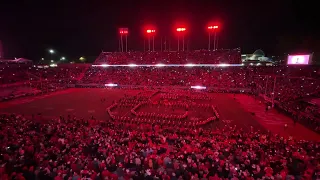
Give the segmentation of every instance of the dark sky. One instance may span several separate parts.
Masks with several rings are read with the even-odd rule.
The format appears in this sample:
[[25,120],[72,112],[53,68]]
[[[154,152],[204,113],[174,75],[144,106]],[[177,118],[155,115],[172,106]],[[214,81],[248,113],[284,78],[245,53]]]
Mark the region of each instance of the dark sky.
[[0,39],[4,45],[5,58],[22,57],[37,60],[46,55],[48,48],[53,48],[58,52],[57,56],[66,56],[69,60],[81,56],[97,56],[102,50],[109,51],[118,51],[118,27],[128,27],[130,32],[128,40],[130,50],[143,50],[143,36],[142,27],[147,24],[154,24],[157,28],[156,46],[160,50],[160,38],[165,36],[170,40],[172,50],[176,48],[176,38],[173,33],[175,24],[183,22],[187,25],[188,31],[186,41],[189,45],[189,49],[207,48],[207,35],[205,28],[208,22],[213,20],[218,21],[221,25],[219,36],[219,48],[232,48],[241,47],[243,53],[251,53],[255,50],[261,48],[268,55],[298,52],[319,52],[319,18],[316,1],[299,1],[277,0],[260,1],[196,0],[191,1],[183,0],[178,1],[170,0],[155,1],[125,0],[102,0],[79,0],[75,1],[67,0],[29,0],[25,1],[4,0],[0,2]]

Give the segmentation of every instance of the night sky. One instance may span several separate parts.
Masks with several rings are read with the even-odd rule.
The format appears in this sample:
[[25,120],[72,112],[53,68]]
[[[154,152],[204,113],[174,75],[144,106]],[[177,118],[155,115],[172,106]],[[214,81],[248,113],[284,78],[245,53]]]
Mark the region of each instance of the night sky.
[[304,52],[311,52],[320,53],[319,18],[316,1],[311,2],[305,1],[272,0],[266,1],[226,1],[208,0],[204,1],[198,0],[189,1],[185,0],[176,1],[172,0],[155,1],[125,0],[106,0],[102,1],[94,0],[80,0],[76,1],[66,0],[47,0],[43,1],[37,0],[22,1],[10,0],[1,0],[0,5],[0,39],[4,47],[5,58],[23,57],[37,61],[42,57],[48,56],[47,49],[52,48],[58,52],[57,56],[66,56],[69,60],[82,56],[95,57],[102,51],[118,51],[118,27],[129,27],[129,34],[128,41],[130,50],[143,50],[143,35],[142,27],[150,23],[157,27],[156,48],[160,50],[160,37],[167,37],[167,43],[171,42],[171,49],[176,50],[177,43],[174,28],[177,23],[186,23],[188,32],[186,40],[189,49],[196,49],[207,48],[207,37],[206,26],[209,21],[215,21],[220,23],[219,42],[219,48],[234,48],[241,47],[243,53],[251,53],[257,49],[261,49],[268,55],[277,55],[285,53]]

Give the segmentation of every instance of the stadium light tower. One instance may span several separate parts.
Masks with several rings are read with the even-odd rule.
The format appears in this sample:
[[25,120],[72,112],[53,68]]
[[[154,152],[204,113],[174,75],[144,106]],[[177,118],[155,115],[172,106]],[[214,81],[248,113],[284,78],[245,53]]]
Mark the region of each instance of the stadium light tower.
[[184,36],[186,29],[185,27],[179,27],[175,30],[178,32],[178,51],[180,51],[180,35],[182,35],[183,45],[182,51],[183,50],[184,52]]
[[54,54],[56,52],[52,49],[50,49],[49,52],[50,54]]
[[149,50],[150,52],[151,50],[150,39],[152,35],[153,49],[152,51],[155,51],[154,45],[154,41],[155,29],[147,29],[146,32],[148,36]]
[[52,49],[49,49],[50,57],[51,61],[53,61],[53,54],[56,52]]
[[128,28],[119,28],[120,40],[121,52],[125,51],[123,49],[123,36],[125,36],[125,44],[126,42],[125,52],[127,52],[127,40],[128,32]]
[[209,26],[208,27],[208,34],[209,32],[208,41],[209,41],[208,44],[208,50],[212,49],[211,48],[211,36],[213,32],[214,34],[214,49],[212,50],[216,50],[217,46],[217,42],[216,38],[217,34],[217,31],[219,27],[218,25],[211,25]]

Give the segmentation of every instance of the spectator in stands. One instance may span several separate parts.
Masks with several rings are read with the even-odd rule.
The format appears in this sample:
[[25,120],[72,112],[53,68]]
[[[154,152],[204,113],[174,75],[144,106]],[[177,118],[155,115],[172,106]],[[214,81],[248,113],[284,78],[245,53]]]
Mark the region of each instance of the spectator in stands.
[[89,121],[65,119],[55,120],[45,123],[38,123],[22,116],[10,115],[2,115],[0,119],[1,125],[0,138],[1,136],[0,179],[78,179],[82,178],[101,179],[213,179],[233,179],[286,179],[290,178],[301,179],[315,179],[319,178],[320,147],[318,142],[298,141],[291,138],[287,139],[274,135],[262,133],[258,131],[245,132],[234,127],[226,126],[220,130],[212,131],[211,129],[195,128],[158,127],[154,128],[149,124],[124,124],[120,122],[102,122],[94,125]]

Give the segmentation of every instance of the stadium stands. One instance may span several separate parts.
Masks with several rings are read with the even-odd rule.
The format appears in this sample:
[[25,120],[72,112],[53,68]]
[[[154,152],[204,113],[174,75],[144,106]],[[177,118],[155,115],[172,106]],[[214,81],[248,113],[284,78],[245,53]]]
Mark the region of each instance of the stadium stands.
[[27,118],[23,116],[9,115],[2,115],[0,119],[2,131],[0,133],[2,139],[1,144],[1,157],[0,178],[4,180],[11,179],[78,179],[82,178],[101,179],[221,179],[302,179],[316,179],[319,175],[318,167],[320,146],[319,142],[298,141],[291,139],[284,139],[276,135],[262,133],[258,131],[242,131],[226,125],[224,129],[218,130],[195,128],[191,129],[179,127],[151,125],[142,123],[138,125],[132,124],[126,124],[120,121],[112,122],[94,122],[73,117],[61,117],[48,123],[39,123],[32,118]]
[[[27,64],[17,64],[8,63],[4,64],[0,64],[0,87],[9,89],[11,86],[12,92],[19,87],[23,87],[23,88],[27,87],[34,88],[36,93],[24,93],[29,95],[34,94],[41,94],[54,91],[59,87],[66,87],[67,84],[73,84],[79,80],[81,75],[83,75],[89,66],[83,65],[62,65],[53,68],[48,66],[38,66]],[[14,97],[21,97],[14,94],[14,93],[9,96]],[[13,98],[2,98],[7,100]],[[41,93],[37,92],[40,91]]]
[[[160,99],[158,104],[152,104],[147,100],[153,95],[146,92],[133,97],[126,97],[112,104],[107,110],[113,120],[99,121],[86,120],[75,117],[61,117],[48,122],[37,122],[34,117],[28,117],[12,115],[4,115],[0,116],[1,130],[0,179],[78,179],[82,178],[101,179],[233,179],[317,179],[319,176],[320,142],[298,141],[290,138],[286,139],[273,134],[253,130],[248,132],[227,125],[222,129],[213,130],[200,125],[220,119],[215,107],[203,103],[194,107],[213,114],[206,119],[190,122],[185,118],[192,101],[196,100],[203,101],[209,97],[194,94],[184,102],[175,102],[185,94],[179,93],[178,88],[188,89],[192,86],[199,85],[207,87],[205,91],[216,91],[237,93],[246,92],[263,98],[285,113],[294,117],[296,121],[320,133],[319,110],[317,106],[307,103],[306,98],[318,98],[320,87],[318,68],[310,66],[296,67],[243,67],[94,67],[71,65],[52,68],[43,68],[11,64],[2,64],[0,70],[0,84],[2,88],[0,98],[6,100],[21,96],[42,94],[55,90],[79,85],[94,84],[98,86],[110,83],[117,84],[119,88],[132,88],[136,87],[155,88],[163,88],[172,93],[162,95],[161,98],[172,100],[171,105],[186,110],[170,116],[160,112],[148,112],[140,110],[152,106],[167,106]],[[141,52],[119,53],[102,53],[94,64],[155,64],[159,63],[172,64],[181,64],[192,63],[197,64],[218,63],[239,64],[237,51],[226,50],[214,52],[201,51],[185,52]],[[130,107],[135,118],[122,117],[112,114],[114,108],[126,108]]]
[[183,64],[193,63],[196,64],[217,64],[221,63],[232,64],[241,64],[241,56],[240,49],[236,49],[232,50],[223,50],[211,51],[201,50],[195,51],[173,52],[111,52],[103,52],[99,55],[94,64],[108,64],[112,65],[133,64]]
[[[317,107],[303,101],[305,98],[318,97],[319,93],[319,84],[318,71],[317,67],[308,66],[302,67],[256,67],[252,66],[248,67],[149,67],[96,67],[73,65],[64,65],[54,68],[40,68],[32,66],[17,64],[2,64],[0,71],[1,82],[2,86],[12,86],[15,84],[36,88],[36,93],[23,93],[26,95],[31,95],[38,94],[38,90],[42,92],[41,94],[57,90],[57,88],[62,89],[71,84],[91,84],[103,86],[110,83],[116,84],[123,88],[136,86],[145,87],[166,87],[171,86],[188,88],[199,85],[207,87],[209,91],[232,92],[238,92],[243,91],[261,95],[267,100],[274,103],[276,107],[294,116],[299,115],[298,121],[307,122],[307,126],[319,132],[319,118],[316,112]],[[125,58],[120,61],[113,61],[119,63],[131,63],[129,54],[134,54],[141,59],[141,56],[149,54],[149,52],[143,53],[112,53],[112,56],[117,58],[125,54]],[[200,52],[182,53],[189,56],[197,57],[201,60],[196,59],[191,62],[198,64],[203,62],[203,57]],[[160,52],[158,57],[165,59],[164,57],[169,55],[177,57],[178,53],[174,52]],[[14,97],[21,97],[21,95],[10,94],[6,97],[2,96],[2,100],[12,99]],[[173,63],[178,63],[182,61],[169,60]],[[99,63],[102,55],[95,62]],[[141,62],[147,63],[144,57]],[[154,57],[158,52],[152,52]],[[150,61],[153,63],[159,63],[156,61]],[[309,113],[300,113],[305,111]],[[12,89],[11,92],[16,92]]]

